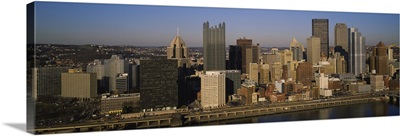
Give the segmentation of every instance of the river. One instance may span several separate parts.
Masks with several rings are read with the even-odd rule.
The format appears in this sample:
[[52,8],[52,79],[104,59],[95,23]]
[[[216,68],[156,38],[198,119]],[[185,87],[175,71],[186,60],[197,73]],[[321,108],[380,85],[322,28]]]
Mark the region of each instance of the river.
[[256,117],[248,118],[244,118],[240,119],[223,121],[204,123],[193,125],[191,126],[206,125],[229,124],[257,123],[273,122],[294,121],[313,120],[332,119],[353,118],[368,117],[391,116],[399,116],[399,105],[394,104],[390,103],[378,102],[372,102],[370,103],[365,103],[349,105],[336,107],[327,108],[314,110],[304,111],[289,113],[270,115]]

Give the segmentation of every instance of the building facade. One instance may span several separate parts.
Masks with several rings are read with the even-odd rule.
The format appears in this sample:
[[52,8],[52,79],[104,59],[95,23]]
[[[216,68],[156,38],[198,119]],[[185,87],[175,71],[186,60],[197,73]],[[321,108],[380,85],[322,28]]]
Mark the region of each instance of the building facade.
[[51,96],[60,96],[61,94],[61,73],[68,72],[69,68],[65,67],[43,67],[39,68],[33,68],[32,75],[32,96],[34,100],[35,100],[40,97]]
[[225,22],[221,23],[217,26],[211,26],[211,28],[208,21],[204,23],[203,24],[203,65],[204,63],[203,68],[204,71],[217,70],[225,70],[226,64],[225,34]]
[[169,47],[167,47],[167,58],[170,59],[174,59],[178,60],[178,67],[190,67],[189,51],[188,50],[186,44],[182,38],[181,38],[178,34],[170,43]]
[[340,46],[347,52],[349,51],[348,46],[348,34],[347,30],[348,28],[346,24],[344,23],[336,23],[336,24],[334,28],[334,36],[335,40],[334,38],[335,45],[333,46],[337,47],[335,46]]
[[313,64],[314,64],[321,60],[321,53],[320,55],[321,51],[321,45],[320,38],[316,37],[309,37],[311,38],[307,38],[307,62],[309,62]]
[[[328,57],[329,53],[329,20],[327,19],[312,19],[312,36],[314,36],[320,38],[320,47],[321,45],[320,52],[322,54],[317,54],[319,55]],[[309,47],[307,44],[307,48]]]
[[349,46],[349,57],[348,68],[348,72],[353,74],[357,76],[361,74],[366,72],[366,52],[365,41],[365,37],[362,37],[360,32],[358,32],[358,28],[349,28],[348,31],[348,36],[349,42],[348,40]]
[[389,61],[388,48],[383,44],[385,43],[379,42],[373,49],[372,54],[370,58],[370,66],[369,70],[371,71],[375,70],[377,75],[388,75],[389,73]]
[[140,75],[139,73],[140,81],[139,87],[140,91],[140,101],[142,108],[146,111],[150,111],[167,110],[176,109],[178,106],[178,70],[176,66],[178,65],[177,60],[167,59],[163,57],[156,58],[147,60],[141,60],[140,63]]
[[229,69],[232,70],[242,70],[242,50],[241,46],[235,45],[230,45],[229,48]]
[[62,73],[61,76],[61,96],[67,98],[76,98],[83,99],[83,100],[97,97],[97,78],[96,73],[86,73],[79,72],[75,73]]
[[201,75],[201,104],[203,108],[214,108],[218,107],[223,106],[226,104],[226,89],[225,91],[226,87],[225,88],[226,83],[225,78],[226,78],[224,73],[219,71],[206,71],[205,75]]

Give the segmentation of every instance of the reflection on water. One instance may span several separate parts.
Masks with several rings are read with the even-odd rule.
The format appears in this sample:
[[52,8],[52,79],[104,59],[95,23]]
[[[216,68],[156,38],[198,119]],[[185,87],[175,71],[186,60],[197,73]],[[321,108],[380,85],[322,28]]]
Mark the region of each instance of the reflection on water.
[[390,103],[376,102],[371,103],[366,103],[344,106],[328,108],[316,110],[305,111],[290,113],[271,115],[256,117],[252,118],[248,118],[233,120],[224,121],[200,124],[201,125],[208,125],[229,124],[255,123],[268,122],[273,122],[292,121],[311,120],[328,119],[351,118],[367,117],[390,116],[399,116],[399,105],[395,105]]

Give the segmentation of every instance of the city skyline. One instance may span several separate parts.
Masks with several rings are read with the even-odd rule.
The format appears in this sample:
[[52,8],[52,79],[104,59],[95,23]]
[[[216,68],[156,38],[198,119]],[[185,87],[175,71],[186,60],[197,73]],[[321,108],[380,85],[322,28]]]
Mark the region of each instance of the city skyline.
[[391,14],[359,13],[333,12],[297,11],[280,10],[250,9],[212,8],[161,6],[125,5],[111,4],[90,4],[38,2],[36,6],[37,7],[36,26],[36,43],[64,44],[84,44],[117,45],[150,46],[168,46],[171,39],[177,35],[177,27],[179,27],[179,34],[185,41],[188,47],[202,47],[202,30],[201,26],[202,22],[209,21],[211,25],[221,22],[226,22],[226,48],[229,45],[235,45],[236,39],[243,37],[253,39],[253,43],[260,43],[260,47],[288,47],[293,37],[295,38],[306,47],[306,39],[311,36],[311,20],[316,18],[321,19],[329,19],[329,44],[332,48],[334,44],[334,26],[338,23],[345,23],[349,28],[354,27],[359,29],[366,38],[366,45],[374,46],[381,41],[388,44],[399,43],[398,36],[399,38],[399,14]]

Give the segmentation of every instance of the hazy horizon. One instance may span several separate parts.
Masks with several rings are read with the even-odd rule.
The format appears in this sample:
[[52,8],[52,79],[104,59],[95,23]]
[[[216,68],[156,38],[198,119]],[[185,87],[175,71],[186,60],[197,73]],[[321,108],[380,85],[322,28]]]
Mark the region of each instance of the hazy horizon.
[[98,4],[50,2],[36,2],[36,42],[41,43],[81,45],[83,44],[112,45],[151,46],[168,46],[171,41],[177,34],[177,29],[179,26],[179,34],[183,39],[188,47],[202,47],[202,24],[208,20],[212,26],[225,22],[226,26],[226,46],[232,45],[236,45],[236,39],[244,37],[252,39],[254,44],[260,43],[261,47],[288,47],[294,37],[306,47],[306,38],[311,37],[311,20],[315,18],[329,19],[329,46],[334,47],[334,27],[336,23],[344,23],[349,27],[356,27],[366,38],[366,45],[375,45],[381,41],[388,45],[394,43],[399,43],[399,14],[356,13],[340,12],[291,11],[287,10],[250,9],[228,8],[211,8],[189,7],[165,6],[132,5],[114,4]]

